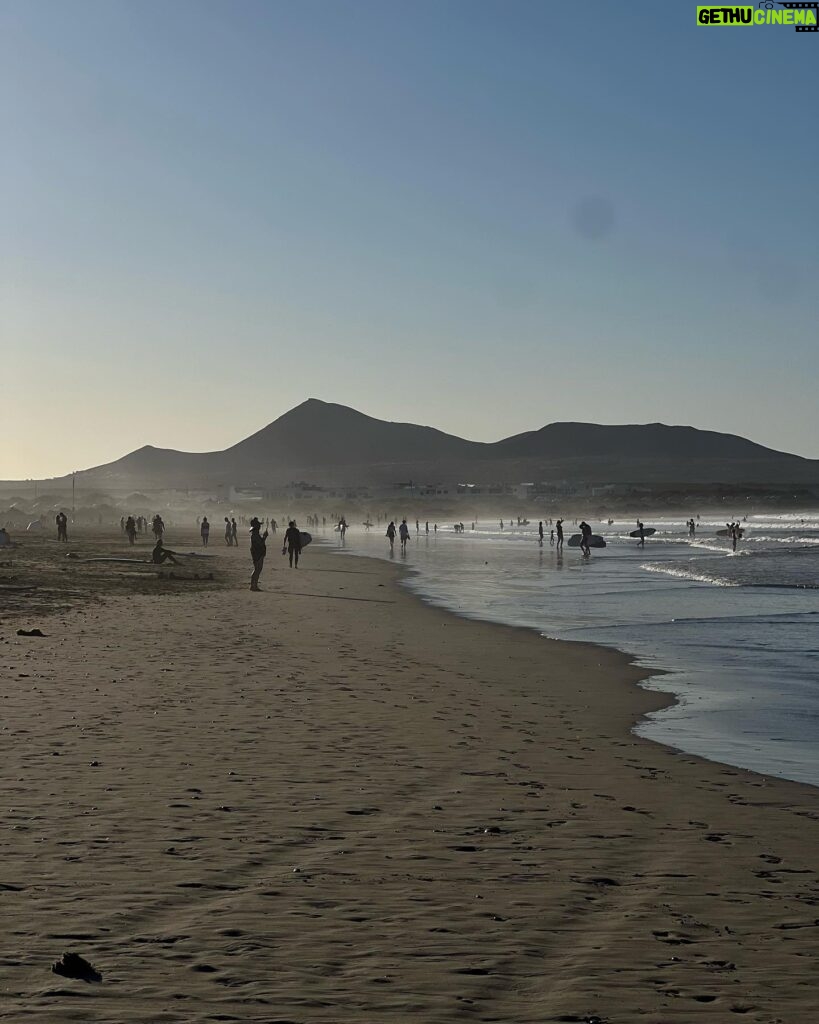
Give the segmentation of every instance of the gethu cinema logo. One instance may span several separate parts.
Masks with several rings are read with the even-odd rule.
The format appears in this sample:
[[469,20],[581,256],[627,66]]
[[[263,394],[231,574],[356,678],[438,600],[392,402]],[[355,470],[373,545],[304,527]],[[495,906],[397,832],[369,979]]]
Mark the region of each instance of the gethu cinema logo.
[[819,10],[819,0],[809,0],[809,2],[779,2],[775,10],[772,2],[768,0],[757,7],[742,5],[705,5],[697,7],[697,25],[744,26],[784,25],[794,27],[796,31],[809,32],[817,32],[817,10]]

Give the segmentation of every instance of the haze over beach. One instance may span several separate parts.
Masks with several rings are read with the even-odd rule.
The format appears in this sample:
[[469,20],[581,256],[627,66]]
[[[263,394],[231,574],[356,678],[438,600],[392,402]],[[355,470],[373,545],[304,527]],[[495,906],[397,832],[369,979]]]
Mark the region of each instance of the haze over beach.
[[808,115],[818,82],[815,33],[794,31],[795,9],[777,3],[733,32],[686,0],[653,5],[429,2],[234,0],[0,0],[0,738],[0,911],[0,1022],[111,1024],[462,1022],[613,1024],[806,1024],[815,1016],[819,890],[819,459],[816,135]]

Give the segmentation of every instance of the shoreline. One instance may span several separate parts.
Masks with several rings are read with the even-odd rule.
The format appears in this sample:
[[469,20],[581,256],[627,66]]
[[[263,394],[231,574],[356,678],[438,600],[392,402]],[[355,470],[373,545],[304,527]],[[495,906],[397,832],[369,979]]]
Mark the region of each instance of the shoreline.
[[[707,761],[633,734],[634,721],[669,698],[635,684],[647,676],[621,652],[592,644],[549,640],[531,630],[468,619],[425,602],[401,584],[401,566],[357,556],[339,565],[332,545],[308,548],[298,573],[289,571],[272,544],[259,595],[244,590],[249,563],[245,549],[213,552],[233,587],[165,597],[118,597],[51,618],[43,640],[11,636],[3,623],[6,827],[1,836],[8,943],[0,961],[0,1020],[141,1022],[222,1019],[247,1021],[498,1020],[518,1023],[596,1018],[615,1024],[708,1020],[796,1024],[810,1016],[814,993],[817,877],[811,864],[819,833],[819,805],[814,788]],[[98,987],[59,979],[47,970],[65,949],[77,949],[104,974]]]

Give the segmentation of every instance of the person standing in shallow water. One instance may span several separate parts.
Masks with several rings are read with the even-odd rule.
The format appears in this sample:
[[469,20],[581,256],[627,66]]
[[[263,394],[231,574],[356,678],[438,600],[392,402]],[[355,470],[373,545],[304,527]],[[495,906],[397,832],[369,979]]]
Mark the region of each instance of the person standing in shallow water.
[[538,527],[539,545],[542,546],[543,544],[544,530],[543,523],[541,520]]
[[391,520],[388,526],[386,531],[386,535],[389,541],[391,553],[394,549],[394,543],[396,532],[394,521]]
[[225,525],[225,544],[228,546],[232,546],[233,542],[232,539],[232,535],[230,521],[228,517],[225,517],[224,521]]
[[400,542],[402,553],[406,553],[406,547],[409,536],[409,529],[405,518],[403,519],[399,528]]
[[250,583],[250,591],[257,591],[261,589],[258,584],[263,567],[266,554],[266,539],[268,535],[268,531],[261,533],[261,523],[258,518],[253,517],[250,522],[250,549],[254,568]]
[[558,548],[562,548],[564,539],[563,530],[563,519],[558,519],[555,524],[556,529],[557,533],[557,541],[556,543]]
[[207,517],[203,517],[200,529],[200,532],[203,546],[208,547],[210,525],[208,521]]

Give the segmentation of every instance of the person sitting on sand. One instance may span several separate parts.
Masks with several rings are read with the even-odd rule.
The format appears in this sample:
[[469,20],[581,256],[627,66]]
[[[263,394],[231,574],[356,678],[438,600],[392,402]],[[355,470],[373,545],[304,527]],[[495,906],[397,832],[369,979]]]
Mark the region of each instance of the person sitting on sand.
[[164,548],[162,538],[159,537],[152,552],[152,562],[155,564],[161,564],[168,560],[175,565],[180,564],[175,557],[176,553]]
[[257,592],[261,589],[258,585],[266,554],[266,539],[268,535],[267,529],[263,535],[260,531],[262,524],[258,518],[253,517],[250,522],[251,529],[250,534],[250,546],[254,569],[250,583],[250,589]]
[[289,555],[289,563],[291,568],[298,569],[299,556],[302,550],[301,537],[295,520],[291,520],[287,529],[284,534],[282,552],[283,556],[286,551]]

